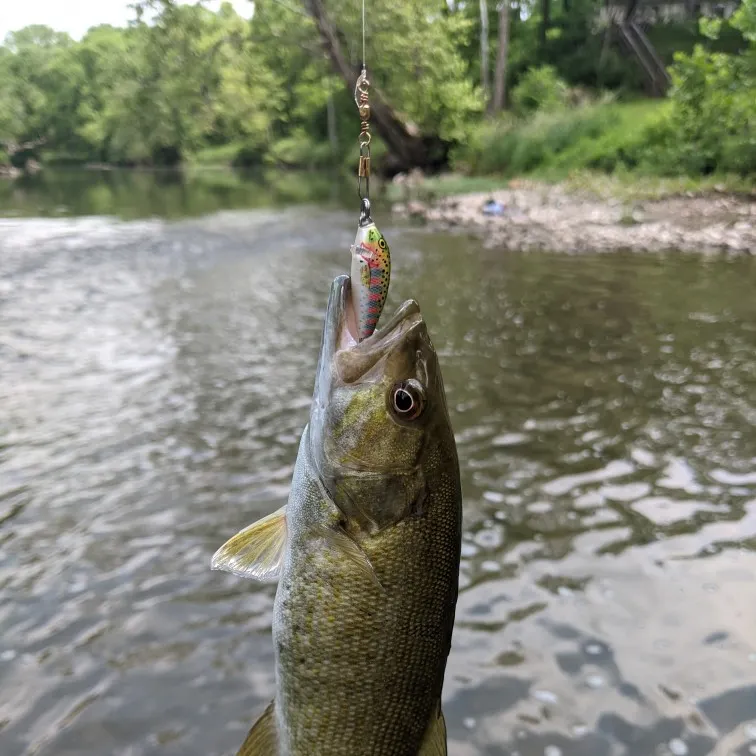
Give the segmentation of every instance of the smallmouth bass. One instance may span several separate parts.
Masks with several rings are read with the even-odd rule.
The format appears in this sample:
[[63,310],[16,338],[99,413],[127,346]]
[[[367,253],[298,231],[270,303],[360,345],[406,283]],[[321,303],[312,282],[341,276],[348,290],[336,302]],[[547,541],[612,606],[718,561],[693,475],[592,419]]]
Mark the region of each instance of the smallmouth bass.
[[288,504],[232,537],[213,557],[212,567],[246,577],[278,580],[273,619],[277,695],[251,730],[238,756],[441,756],[446,754],[446,730],[440,703],[458,592],[462,507],[458,458],[438,361],[417,303],[407,300],[385,326],[358,342],[346,327],[350,293],[350,277],[341,275],[333,282],[328,303],[309,422],[302,434]]

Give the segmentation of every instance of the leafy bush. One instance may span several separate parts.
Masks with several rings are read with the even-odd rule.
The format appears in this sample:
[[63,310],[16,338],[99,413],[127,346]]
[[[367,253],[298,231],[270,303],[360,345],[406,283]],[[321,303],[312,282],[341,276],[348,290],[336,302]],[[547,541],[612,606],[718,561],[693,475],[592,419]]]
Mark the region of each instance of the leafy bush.
[[696,176],[728,173],[743,176],[756,175],[756,0],[745,0],[730,21],[702,20],[699,34],[716,41],[726,28],[737,31],[741,39],[740,52],[734,54],[695,45],[691,53],[677,53],[670,71],[673,84],[667,101],[632,103],[603,103],[568,107],[571,93],[552,67],[530,69],[513,92],[514,114],[478,127],[452,157],[457,167],[473,173],[514,175],[534,172],[559,177],[576,170],[611,172],[637,169],[646,174]]
[[548,64],[530,70],[524,74],[512,92],[512,103],[515,111],[521,114],[525,114],[540,110],[554,110],[564,106],[568,97],[568,86],[558,75],[556,69]]
[[467,142],[454,153],[453,159],[457,168],[473,173],[514,175],[533,171],[562,175],[574,170],[588,169],[610,172],[620,167],[633,168],[642,162],[650,130],[665,119],[668,109],[667,103],[653,101],[637,103],[604,103],[554,111],[542,111],[529,118],[517,119],[511,116],[484,125],[475,131]]
[[[748,46],[738,55],[710,51],[698,43],[691,54],[677,53],[671,71],[673,86],[670,93],[672,108],[667,124],[657,132],[655,142],[649,149],[650,162],[655,163],[662,172],[675,173],[707,174],[724,171],[747,175],[756,173],[756,0],[745,0],[729,22],[732,27],[740,32]],[[702,19],[701,30],[704,35],[716,40],[722,32],[722,22]]]
[[265,152],[267,145],[263,145],[251,140],[242,141],[238,140],[227,144],[204,147],[190,156],[190,163],[200,166],[230,166],[242,168],[254,168],[262,165]]
[[274,142],[265,157],[265,162],[271,165],[277,165],[295,168],[311,168],[328,165],[333,162],[334,157],[330,144],[316,141],[301,129],[296,129],[289,135]]

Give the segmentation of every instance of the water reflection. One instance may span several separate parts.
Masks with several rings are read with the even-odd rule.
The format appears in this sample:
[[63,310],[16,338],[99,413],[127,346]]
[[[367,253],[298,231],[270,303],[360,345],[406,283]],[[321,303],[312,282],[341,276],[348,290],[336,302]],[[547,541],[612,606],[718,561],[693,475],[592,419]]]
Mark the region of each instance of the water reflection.
[[[756,530],[756,301],[752,296],[755,262],[621,256],[570,258],[540,254],[501,256],[466,240],[387,228],[397,260],[393,304],[410,295],[419,299],[441,358],[462,462],[466,510],[458,621],[444,695],[452,755],[749,754],[756,744],[756,605],[754,589]],[[0,750],[1,754],[231,754],[273,691],[270,618],[273,590],[208,570],[210,555],[233,531],[279,506],[287,493],[299,433],[306,422],[328,283],[347,263],[354,218],[339,211],[261,209],[179,222],[91,219],[4,220],[0,237],[0,676]]]
[[343,205],[347,197],[354,202],[353,186],[337,176],[321,173],[306,173],[271,171],[250,172],[218,168],[189,167],[183,170],[89,170],[85,169],[49,170],[14,181],[0,180],[0,217],[114,216],[125,219],[135,219],[149,217],[180,218],[202,215],[213,212],[260,207],[282,208],[289,204],[316,201],[321,204]]

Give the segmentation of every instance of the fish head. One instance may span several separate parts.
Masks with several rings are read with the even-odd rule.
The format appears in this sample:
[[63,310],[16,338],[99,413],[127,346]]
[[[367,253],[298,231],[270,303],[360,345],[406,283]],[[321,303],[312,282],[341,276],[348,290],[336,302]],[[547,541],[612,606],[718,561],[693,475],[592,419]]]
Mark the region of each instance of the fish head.
[[362,246],[377,254],[381,252],[388,252],[388,245],[383,235],[373,221],[367,225],[358,227],[357,235],[355,241],[355,246]]
[[388,270],[390,267],[390,250],[385,238],[373,221],[367,225],[358,227],[354,248],[370,268],[379,268]]
[[446,461],[456,467],[457,460],[438,360],[417,302],[410,300],[403,303],[383,327],[358,343],[351,335],[348,326],[350,279],[341,275],[332,285],[327,312],[309,427],[310,457],[327,493],[355,529],[373,533],[414,514],[421,514],[430,483],[429,469]]

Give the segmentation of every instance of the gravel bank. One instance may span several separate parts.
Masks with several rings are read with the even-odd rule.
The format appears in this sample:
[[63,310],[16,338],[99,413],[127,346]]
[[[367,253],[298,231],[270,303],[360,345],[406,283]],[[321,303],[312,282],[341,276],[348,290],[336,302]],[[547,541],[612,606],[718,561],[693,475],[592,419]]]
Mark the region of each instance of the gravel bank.
[[[508,189],[448,197],[433,203],[407,202],[394,205],[394,213],[419,219],[437,229],[457,229],[470,232],[482,238],[486,246],[514,250],[551,250],[571,253],[627,250],[656,252],[674,250],[709,253],[756,254],[756,197],[746,198],[714,193],[708,196],[683,196],[631,202],[615,199],[608,200],[568,192],[558,186],[513,186]],[[492,199],[504,206],[501,215],[484,215],[483,206]]]

